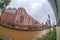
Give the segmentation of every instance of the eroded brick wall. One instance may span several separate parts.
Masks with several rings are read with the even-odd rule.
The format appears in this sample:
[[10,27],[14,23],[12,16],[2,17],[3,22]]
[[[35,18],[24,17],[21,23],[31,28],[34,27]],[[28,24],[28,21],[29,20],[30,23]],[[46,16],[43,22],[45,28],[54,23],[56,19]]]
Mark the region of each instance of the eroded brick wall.
[[7,24],[11,24],[15,21],[14,20],[15,15],[7,12],[3,12],[1,18],[1,22]]

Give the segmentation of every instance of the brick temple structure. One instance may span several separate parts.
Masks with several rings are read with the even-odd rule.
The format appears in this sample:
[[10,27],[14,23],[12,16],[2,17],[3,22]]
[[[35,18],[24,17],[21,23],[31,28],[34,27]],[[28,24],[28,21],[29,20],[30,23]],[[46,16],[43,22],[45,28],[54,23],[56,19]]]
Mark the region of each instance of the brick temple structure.
[[5,24],[12,25],[15,27],[20,28],[24,28],[33,27],[31,28],[35,27],[38,28],[36,27],[40,27],[40,23],[32,17],[29,15],[28,14],[25,9],[21,7],[22,8],[15,9],[17,8],[9,8],[5,10],[6,11],[2,13],[1,18],[1,22]]
[[12,25],[13,24],[16,13],[16,9],[14,8],[9,8],[5,10],[6,11],[2,13],[1,18],[1,22],[3,23]]

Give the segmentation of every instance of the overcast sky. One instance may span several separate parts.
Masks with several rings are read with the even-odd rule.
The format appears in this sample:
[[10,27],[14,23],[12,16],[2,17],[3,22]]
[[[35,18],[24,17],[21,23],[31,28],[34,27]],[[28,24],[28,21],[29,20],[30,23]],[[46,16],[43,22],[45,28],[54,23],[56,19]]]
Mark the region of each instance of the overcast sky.
[[53,22],[56,22],[55,18],[54,13],[48,1],[46,0],[11,0],[11,2],[8,6],[7,8],[10,7],[14,8],[13,7],[19,8],[20,7],[24,7],[29,15],[30,15],[35,19],[39,21],[40,23],[44,22],[45,23],[48,18],[47,14],[48,15],[49,14],[51,18],[51,22],[53,25]]

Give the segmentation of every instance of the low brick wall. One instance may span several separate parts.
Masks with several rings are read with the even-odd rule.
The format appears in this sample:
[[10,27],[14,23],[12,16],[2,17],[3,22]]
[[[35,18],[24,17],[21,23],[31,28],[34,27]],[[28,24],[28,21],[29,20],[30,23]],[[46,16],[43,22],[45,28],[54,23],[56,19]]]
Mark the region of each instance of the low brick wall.
[[28,28],[29,26],[30,25],[26,25],[18,24],[14,23],[14,27],[23,28]]

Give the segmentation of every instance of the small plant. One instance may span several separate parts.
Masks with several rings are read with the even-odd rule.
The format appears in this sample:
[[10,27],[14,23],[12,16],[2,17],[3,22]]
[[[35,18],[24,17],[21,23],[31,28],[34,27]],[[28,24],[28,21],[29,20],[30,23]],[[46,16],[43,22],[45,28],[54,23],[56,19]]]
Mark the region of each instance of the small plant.
[[44,36],[38,40],[56,40],[56,28],[54,26],[53,30],[54,31],[52,31],[47,34],[45,35],[47,36]]
[[3,40],[1,37],[0,40]]

